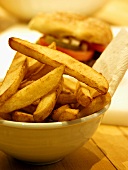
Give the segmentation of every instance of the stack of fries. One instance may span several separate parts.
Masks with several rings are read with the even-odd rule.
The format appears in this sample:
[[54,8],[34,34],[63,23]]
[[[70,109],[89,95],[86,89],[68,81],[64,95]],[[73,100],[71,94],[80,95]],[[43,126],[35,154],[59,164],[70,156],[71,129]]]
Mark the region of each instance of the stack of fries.
[[42,46],[32,43],[16,38],[9,38],[9,44],[11,48],[17,51],[4,79],[0,86],[0,115],[3,119],[21,122],[44,122],[65,121],[69,121],[89,115],[100,110],[106,106],[111,101],[111,97],[108,91],[109,86],[107,81],[102,74],[99,73],[90,67],[61,52],[56,50],[56,44],[53,42],[50,46],[46,47]]

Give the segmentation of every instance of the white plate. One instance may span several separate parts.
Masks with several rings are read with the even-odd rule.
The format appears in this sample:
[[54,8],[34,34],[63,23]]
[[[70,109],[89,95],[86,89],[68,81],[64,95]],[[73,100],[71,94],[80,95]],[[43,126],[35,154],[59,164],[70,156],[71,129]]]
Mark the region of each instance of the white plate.
[[[35,31],[28,29],[26,25],[20,25],[22,24],[14,26],[11,28],[10,28],[4,32],[0,35],[0,79],[3,79],[12,60],[14,56],[15,52],[15,51],[10,48],[8,44],[8,38],[13,36],[18,37],[23,39],[28,40],[31,42],[35,42],[40,36],[41,34]],[[108,124],[121,125],[128,126],[128,84],[128,70],[125,75],[113,97],[112,102],[112,103],[109,109],[106,113],[102,122],[103,123]],[[114,36],[119,32],[121,28],[117,27],[114,27],[112,28]]]

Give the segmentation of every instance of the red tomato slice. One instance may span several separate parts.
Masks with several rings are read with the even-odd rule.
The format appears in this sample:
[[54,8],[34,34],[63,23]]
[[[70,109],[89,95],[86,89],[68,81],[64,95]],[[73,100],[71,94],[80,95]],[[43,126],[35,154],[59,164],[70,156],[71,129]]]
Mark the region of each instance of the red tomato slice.
[[[57,46],[57,50],[58,50],[67,54],[80,61],[86,61],[90,60],[93,56],[94,52],[94,50],[82,51],[76,51],[69,49],[67,49]],[[44,38],[40,38],[37,43],[41,45],[48,46],[49,45],[45,40]]]
[[88,61],[89,60],[93,57],[94,51],[91,50],[87,51],[76,51],[68,49],[66,49],[61,47],[57,47],[58,50],[67,54],[80,61]]
[[90,48],[94,50],[102,53],[105,49],[106,47],[106,45],[97,44],[93,43],[89,44]]
[[43,46],[48,46],[49,45],[42,36],[37,42],[37,44],[39,44]]

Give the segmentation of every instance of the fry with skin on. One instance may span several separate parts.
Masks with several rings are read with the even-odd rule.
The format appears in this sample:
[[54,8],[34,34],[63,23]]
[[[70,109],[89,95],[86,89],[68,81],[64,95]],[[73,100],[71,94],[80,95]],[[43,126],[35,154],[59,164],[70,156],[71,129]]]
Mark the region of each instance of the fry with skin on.
[[41,98],[37,100],[32,103],[32,105],[37,106],[39,103],[41,99]]
[[20,52],[41,62],[45,64],[51,65],[53,67],[57,67],[61,65],[64,65],[65,67],[65,73],[73,77],[95,89],[101,93],[104,94],[108,91],[109,85],[107,81],[103,75],[97,72],[97,71],[83,63],[80,62],[68,55],[59,51],[51,49],[45,46],[41,46],[21,39],[12,37],[13,38],[9,38],[9,44],[11,48]]
[[73,109],[77,109],[80,105],[78,102],[77,103],[71,104],[70,105],[71,108]]
[[33,116],[34,115],[30,114],[24,112],[18,111],[16,111],[12,113],[12,119],[13,121],[22,122],[32,122],[30,123],[34,122]]
[[[77,101],[76,96],[74,92],[75,92],[75,85],[73,88],[71,87],[72,83],[68,86],[68,82],[70,83],[70,81],[65,81],[66,80],[64,76],[63,79],[64,79],[63,88],[61,92],[58,97],[57,102],[57,104],[65,105],[66,104],[72,104],[77,103]],[[66,82],[66,86],[65,84]]]
[[44,67],[42,67],[39,71],[34,74],[30,75],[28,78],[23,81],[25,83],[27,81],[31,81],[36,80],[42,77],[48,73],[49,72],[53,70],[54,68],[50,66],[45,64]]
[[92,98],[90,94],[90,91],[85,87],[80,85],[80,84],[78,81],[77,88],[76,93],[75,93],[77,100],[78,103],[85,107],[87,107],[91,102]]
[[58,121],[69,121],[77,119],[78,117],[79,110],[77,109],[73,109],[69,108],[67,109],[63,112],[61,114],[59,117]]
[[59,97],[58,95],[57,103],[61,104],[62,105],[74,103],[77,103],[77,100],[75,94],[71,93],[72,92],[66,93],[62,93],[64,92],[60,93]]
[[51,50],[52,49],[56,50],[56,44],[57,43],[53,42],[48,46]]
[[22,89],[18,91],[5,102],[1,107],[0,112],[0,116],[3,117],[6,115],[9,115],[9,113],[15,110],[17,110],[27,106],[31,104],[35,101],[39,99],[47,94],[51,91],[57,88],[58,84],[62,79],[62,77],[64,70],[64,66],[60,65],[62,66],[56,68],[52,71],[48,73],[48,74],[34,82]]
[[79,86],[83,87],[89,90],[91,98],[94,98],[102,94],[100,93],[95,89],[81,82],[79,82]]
[[[55,121],[69,121],[89,115],[98,111],[105,107],[111,101],[111,97],[108,91],[108,83],[106,79],[99,73],[94,70],[90,67],[80,62],[65,54],[56,50],[55,42],[48,47],[43,47],[39,45],[33,44],[23,40],[15,38],[10,38],[9,42],[12,48],[16,49],[19,51],[23,52],[23,54],[17,52],[7,73],[4,80],[0,86],[0,91],[3,87],[3,90],[9,95],[3,98],[0,96],[1,107],[0,112],[0,117],[1,117],[7,120],[12,120],[20,122],[48,122],[48,120]],[[71,79],[63,77],[64,72],[65,73],[73,76]],[[28,64],[28,59],[29,61],[29,67]],[[28,57],[33,57],[32,59]],[[8,82],[9,80],[9,86],[7,82]],[[10,79],[13,77],[13,80]],[[16,68],[16,72],[14,71]],[[74,77],[77,79],[72,78]]]
[[70,91],[74,93],[76,90],[76,86],[77,82],[72,80],[73,79],[64,77],[64,86],[65,88],[70,90]]
[[35,122],[43,122],[51,113],[54,108],[55,105],[57,100],[58,96],[60,93],[62,89],[62,82],[60,82],[57,88],[57,89],[54,90],[49,93],[42,98],[39,103],[34,113],[33,114],[33,115]]
[[35,81],[30,80],[32,81],[22,81],[20,84],[19,88],[17,89],[21,89],[29,85]]
[[15,53],[17,54],[15,55],[13,60],[9,68],[9,70],[8,70],[4,79],[1,86],[0,87],[0,105],[1,105],[16,92],[20,84],[24,77],[27,70],[27,57],[24,55],[19,53]]
[[[25,74],[25,79],[27,79],[27,81],[30,80],[38,80],[36,79],[40,78],[47,73],[49,72],[45,72],[45,74],[41,74],[42,72],[43,67],[45,67],[46,70],[45,64],[43,64],[40,62],[32,58],[28,57],[28,62],[29,60],[28,65],[28,70],[26,76]],[[51,43],[48,47],[48,48],[55,49],[56,49],[56,45],[54,41],[53,43]],[[47,69],[50,71],[54,69],[49,70],[51,69]]]
[[93,99],[94,98],[100,95],[103,95],[100,93],[95,89],[88,86],[85,87],[90,91],[90,94]]
[[[38,72],[43,66],[44,68],[44,64],[42,64],[42,63],[37,61],[37,60],[30,58],[33,60],[28,59],[29,63],[28,61],[28,69],[26,74],[24,78],[24,79],[28,78],[28,77],[36,72]],[[28,56],[28,58],[29,58],[29,57]]]
[[108,104],[111,102],[111,97],[108,91],[106,94],[98,96],[99,97],[94,98],[90,104],[86,107],[81,110],[78,114],[79,119],[80,118],[94,113],[102,109]]
[[26,79],[21,82],[19,89],[21,89],[32,83],[34,81],[39,79],[54,69],[53,67],[46,65],[44,65],[39,71],[34,74],[31,75]]
[[67,104],[65,105],[64,105],[53,111],[52,115],[51,115],[53,120],[56,121],[58,121],[60,116],[64,111],[65,113],[66,108],[67,109],[71,107]]
[[36,106],[32,104],[23,108],[21,108],[21,112],[22,111],[26,113],[33,114],[36,109]]

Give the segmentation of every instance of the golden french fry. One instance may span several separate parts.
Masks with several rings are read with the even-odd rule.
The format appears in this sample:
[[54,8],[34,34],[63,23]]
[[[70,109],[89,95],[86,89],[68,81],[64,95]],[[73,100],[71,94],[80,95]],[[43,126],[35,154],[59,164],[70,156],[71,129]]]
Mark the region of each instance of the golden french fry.
[[92,99],[90,95],[90,91],[86,88],[82,87],[79,87],[76,92],[76,94],[77,102],[83,106],[86,107],[90,104]]
[[52,71],[48,73],[48,74],[34,82],[22,89],[17,92],[6,101],[1,107],[0,112],[0,116],[3,117],[11,112],[15,110],[20,109],[27,106],[31,104],[35,101],[39,99],[47,94],[51,91],[57,88],[58,84],[62,79],[62,77],[64,70],[64,66],[59,66],[61,67],[58,67]]
[[16,111],[12,113],[12,119],[13,121],[22,122],[34,122],[33,115],[19,111]]
[[100,93],[95,89],[88,86],[85,87],[90,91],[90,94],[93,99],[94,98],[100,95],[103,95]]
[[21,108],[21,112],[22,111],[26,113],[33,114],[36,109],[36,106],[32,104],[23,108]]
[[23,80],[25,81],[22,81],[18,89],[21,89],[29,85],[35,81],[30,80],[32,81]]
[[78,115],[80,116],[78,117],[83,117],[89,115],[98,111],[102,109],[108,104],[111,102],[111,97],[108,91],[106,94],[98,96],[99,97],[94,98],[90,104],[86,107],[81,110]]
[[71,93],[63,93],[63,92],[58,96],[57,103],[58,103],[62,105],[74,103],[77,103],[77,100],[75,94]]
[[104,94],[108,91],[109,84],[108,83],[104,76],[85,64],[80,62],[76,60],[70,56],[66,54],[59,51],[48,48],[49,47],[42,46],[35,44],[29,42],[21,39],[12,37],[13,38],[9,38],[9,44],[11,48],[20,52],[39,61],[40,62],[56,67],[60,66],[61,64],[65,65],[65,73],[70,75],[70,76],[74,77],[80,81],[83,82],[93,88],[94,88],[101,93]]
[[11,65],[10,66],[9,70],[8,70],[6,75],[3,81],[1,86],[0,87],[0,105],[1,105],[10,97],[16,92],[20,84],[24,77],[27,70],[27,57],[24,55],[19,53],[15,53],[17,54],[15,55]]
[[69,108],[67,109],[63,112],[61,114],[59,117],[58,121],[69,121],[77,119],[78,117],[79,110],[77,109],[73,109]]
[[42,67],[44,67],[45,64],[41,64],[43,63],[36,61],[38,60],[33,59],[30,63],[28,62],[29,63],[28,70],[26,74],[24,79],[26,79],[31,75],[36,73],[34,72],[38,72]]
[[102,94],[100,93],[95,89],[81,82],[79,82],[79,86],[81,86],[89,90],[91,98],[94,98]]
[[[25,74],[25,79],[26,79],[34,74],[35,75],[36,74],[37,76],[39,71],[43,69],[42,68],[46,65],[44,64],[43,64],[36,60],[32,58],[28,57],[27,56],[28,60],[28,70],[26,76]],[[52,43],[47,47],[54,49],[56,49],[56,45],[54,42]],[[33,79],[33,80],[37,80],[38,78],[37,79]],[[41,75],[40,77],[38,76],[40,78],[41,77],[42,77]]]
[[0,87],[2,84],[2,82],[0,82]]
[[26,79],[26,81],[31,81],[36,80],[42,77],[48,73],[49,72],[53,70],[54,68],[48,65],[44,65],[44,67],[43,68],[38,71],[40,72],[35,72],[37,73],[33,74]]
[[78,102],[76,103],[70,104],[71,108],[73,109],[77,109],[80,105]]
[[42,65],[43,67],[42,68],[40,67],[42,69],[39,70],[38,68],[38,71],[31,75],[29,75],[29,77],[22,81],[19,87],[19,89],[21,89],[32,83],[34,81],[39,79],[54,69],[53,67],[46,65]]
[[52,115],[51,115],[53,120],[56,121],[58,121],[60,116],[66,109],[70,108],[68,104],[64,105],[53,111]]
[[72,94],[70,93],[74,94],[70,91],[70,89],[65,88],[64,84],[63,87],[63,88],[61,93],[68,94]]
[[35,101],[32,103],[32,105],[37,106],[39,103],[41,99],[39,99]]
[[62,82],[60,82],[56,90],[52,91],[43,97],[39,103],[34,113],[33,114],[33,115],[35,122],[43,122],[51,113],[54,108],[55,105],[57,100],[58,96],[60,93],[62,89]]
[[70,78],[68,78],[64,77],[64,88],[71,90],[70,91],[74,93],[76,91],[76,87],[77,81],[74,81]]
[[56,43],[54,42],[52,42],[48,47],[52,49],[55,49],[56,51]]

